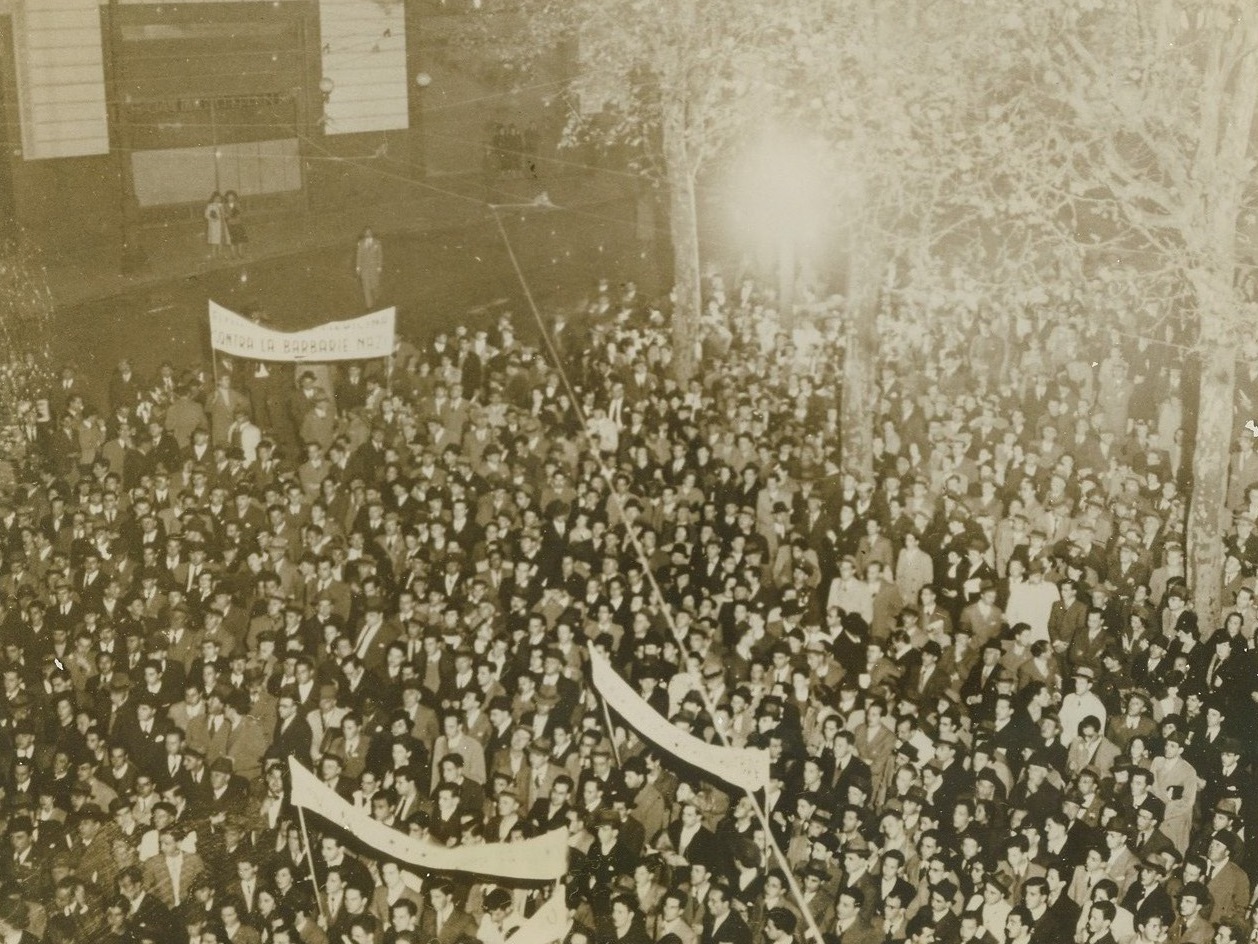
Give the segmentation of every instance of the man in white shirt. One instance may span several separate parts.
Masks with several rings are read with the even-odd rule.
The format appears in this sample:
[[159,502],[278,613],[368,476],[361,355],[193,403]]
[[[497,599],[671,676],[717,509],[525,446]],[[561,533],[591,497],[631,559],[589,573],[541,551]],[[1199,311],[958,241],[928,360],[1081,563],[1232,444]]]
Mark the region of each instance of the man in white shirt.
[[1001,940],[1005,937],[1012,908],[1008,900],[1009,880],[999,872],[992,871],[987,873],[983,891],[983,903],[981,909],[982,926],[994,940]]
[[484,784],[486,778],[484,752],[480,743],[465,732],[462,716],[455,712],[449,712],[443,718],[443,735],[438,738],[433,751],[432,773],[432,788],[435,789],[441,777],[440,760],[448,754],[458,753],[462,758],[464,769],[467,777],[479,784]]
[[147,860],[144,866],[146,883],[163,905],[171,909],[178,908],[187,900],[189,891],[205,871],[199,856],[184,851],[173,828],[167,827],[158,832],[159,854]]
[[1074,674],[1074,691],[1064,696],[1059,712],[1059,718],[1062,726],[1061,739],[1062,744],[1068,747],[1077,735],[1080,722],[1086,717],[1095,717],[1098,722],[1098,730],[1105,730],[1107,714],[1105,706],[1092,691],[1095,678],[1095,671],[1091,666],[1083,665],[1076,668]]
[[1053,605],[1061,599],[1056,585],[1044,579],[1044,572],[1050,561],[1044,560],[1033,564],[1025,580],[1022,576],[1022,564],[1018,561],[1010,561],[1009,593],[1005,616],[1010,625],[1025,623],[1032,627],[1031,641],[1050,641],[1048,625]]

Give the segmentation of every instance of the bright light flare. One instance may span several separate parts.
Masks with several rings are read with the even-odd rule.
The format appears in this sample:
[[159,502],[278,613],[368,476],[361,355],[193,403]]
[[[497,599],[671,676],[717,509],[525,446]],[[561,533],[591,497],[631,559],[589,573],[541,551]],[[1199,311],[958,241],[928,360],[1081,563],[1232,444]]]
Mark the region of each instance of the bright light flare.
[[735,164],[731,200],[735,213],[752,237],[777,242],[788,239],[799,251],[812,248],[833,217],[833,197],[823,167],[823,156],[819,145],[797,134],[779,130],[767,132],[749,146]]

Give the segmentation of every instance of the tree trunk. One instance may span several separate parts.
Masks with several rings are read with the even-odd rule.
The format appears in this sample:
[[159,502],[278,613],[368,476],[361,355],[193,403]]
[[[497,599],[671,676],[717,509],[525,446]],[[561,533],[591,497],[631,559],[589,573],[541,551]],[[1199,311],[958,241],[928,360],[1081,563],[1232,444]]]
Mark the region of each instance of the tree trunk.
[[673,103],[665,108],[663,127],[663,148],[669,191],[669,219],[673,253],[674,298],[672,321],[673,358],[672,362],[674,375],[681,384],[687,383],[694,374],[698,358],[699,320],[702,308],[700,254],[695,178],[686,141],[684,103]]
[[645,285],[648,292],[657,293],[661,291],[661,282],[660,273],[657,265],[660,240],[657,233],[657,193],[646,178],[639,177],[635,183],[634,197],[635,201],[636,242],[643,262],[639,275],[639,281]]
[[1231,443],[1234,437],[1234,411],[1236,351],[1224,327],[1235,317],[1230,307],[1233,301],[1230,280],[1221,277],[1209,285],[1198,282],[1196,291],[1201,327],[1202,348],[1200,355],[1199,401],[1192,467],[1192,496],[1186,537],[1194,603],[1203,639],[1220,627],[1223,608],[1231,602],[1221,599],[1224,557],[1222,537],[1228,530],[1226,504],[1227,478]]
[[841,461],[843,470],[861,480],[872,480],[874,426],[877,415],[877,376],[878,341],[876,321],[882,273],[881,254],[871,243],[853,238],[850,255],[847,290],[847,318],[841,406]]
[[798,265],[796,249],[793,239],[782,236],[777,247],[777,269],[779,316],[782,327],[789,332],[796,328],[795,305],[795,291],[798,278]]

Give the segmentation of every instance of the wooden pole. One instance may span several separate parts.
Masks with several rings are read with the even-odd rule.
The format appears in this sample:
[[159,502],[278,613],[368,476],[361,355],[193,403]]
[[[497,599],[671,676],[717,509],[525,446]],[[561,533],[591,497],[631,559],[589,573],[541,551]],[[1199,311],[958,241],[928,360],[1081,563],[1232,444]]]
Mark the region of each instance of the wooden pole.
[[603,713],[608,735],[617,767],[621,767],[621,759],[615,731],[606,699],[601,694],[598,696],[602,707]]
[[300,826],[302,833],[314,891],[320,915],[324,920],[325,927],[329,923],[324,902],[320,892],[313,856],[312,848],[304,815],[304,809],[299,805],[294,804],[297,808]]

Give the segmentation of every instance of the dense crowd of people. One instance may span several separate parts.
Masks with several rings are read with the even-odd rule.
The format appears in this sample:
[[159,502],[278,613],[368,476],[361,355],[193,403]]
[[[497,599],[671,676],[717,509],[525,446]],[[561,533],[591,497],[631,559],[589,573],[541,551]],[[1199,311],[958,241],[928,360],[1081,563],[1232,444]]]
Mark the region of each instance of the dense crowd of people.
[[[562,894],[573,919],[564,944],[787,944],[821,935],[825,943],[1236,944],[1254,936],[1255,794],[1248,738],[1257,718],[1258,452],[1242,432],[1232,464],[1223,625],[1197,619],[1185,570],[1182,371],[1176,347],[1109,331],[1081,311],[1033,310],[1009,328],[991,312],[922,321],[892,307],[885,313],[873,475],[843,474],[838,321],[788,333],[753,286],[707,282],[700,371],[685,385],[672,380],[666,316],[631,285],[600,284],[589,308],[548,325],[554,348],[527,344],[510,318],[399,346],[391,365],[168,364],[145,379],[124,362],[97,396],[70,367],[17,410],[11,441],[12,484],[0,498],[0,781],[8,849],[0,859],[0,941],[64,944],[503,944],[551,895]],[[421,841],[452,845],[510,842],[566,828],[571,865],[563,883],[501,883],[482,875],[423,875],[311,815],[304,830],[288,793],[290,756],[361,811]],[[587,644],[602,650],[651,707],[696,738],[770,752],[770,785],[741,795],[606,713],[588,679]]]

